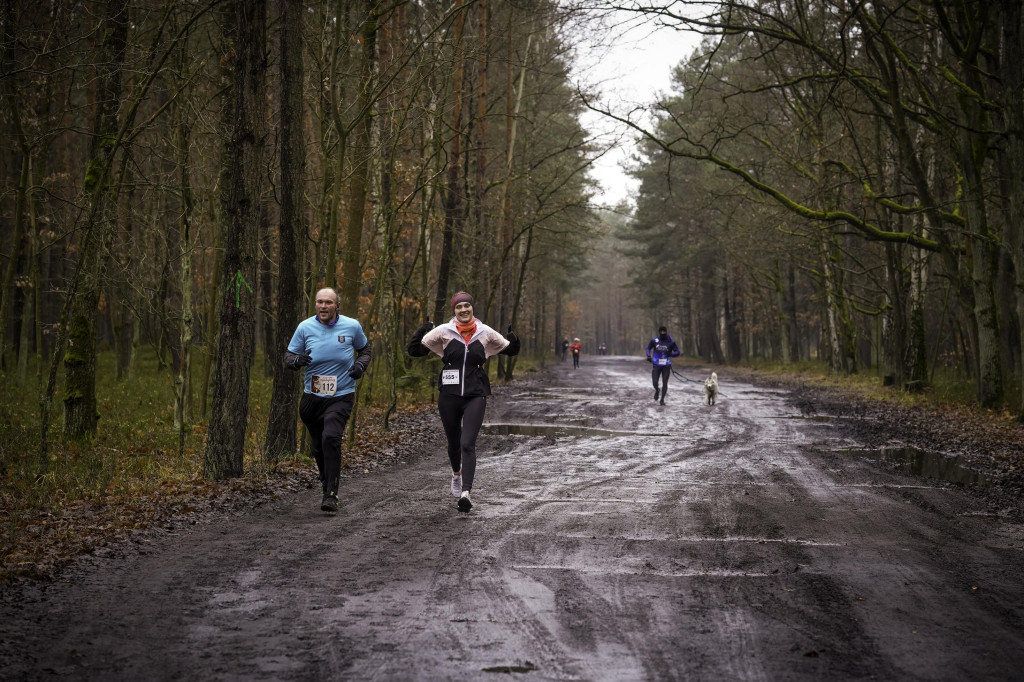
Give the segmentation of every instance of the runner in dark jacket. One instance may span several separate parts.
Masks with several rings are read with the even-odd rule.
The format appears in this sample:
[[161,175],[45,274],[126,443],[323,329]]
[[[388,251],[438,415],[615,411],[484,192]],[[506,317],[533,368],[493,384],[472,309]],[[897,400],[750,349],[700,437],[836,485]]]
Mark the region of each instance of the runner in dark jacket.
[[[667,393],[667,385],[671,371],[671,357],[678,357],[680,352],[676,343],[668,333],[666,327],[661,326],[657,336],[651,339],[646,350],[647,360],[652,362],[652,379],[654,387],[654,399],[658,401],[660,393],[660,404],[664,406]],[[659,393],[659,377],[661,380],[662,386]]]
[[483,421],[487,397],[491,394],[488,376],[482,365],[488,358],[498,354],[513,356],[518,354],[520,345],[518,337],[509,330],[507,338],[479,321],[473,314],[473,299],[468,293],[458,292],[450,303],[455,316],[447,323],[434,328],[430,321],[417,329],[408,345],[408,353],[414,357],[423,357],[432,352],[441,357],[444,363],[440,375],[438,408],[448,443],[448,453],[452,470],[451,493],[458,498],[458,509],[467,513],[472,507],[470,496],[476,468],[476,441]]

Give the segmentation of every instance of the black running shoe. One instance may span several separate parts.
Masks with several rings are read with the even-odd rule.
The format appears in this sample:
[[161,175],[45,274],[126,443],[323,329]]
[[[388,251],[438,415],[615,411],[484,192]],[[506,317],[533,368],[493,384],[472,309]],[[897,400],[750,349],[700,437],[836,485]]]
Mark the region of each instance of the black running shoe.
[[664,398],[661,398],[660,403],[660,405],[665,405],[665,401]]
[[659,389],[655,388],[654,393],[654,399],[655,401],[659,400],[659,397],[660,393]]
[[463,491],[458,501],[458,507],[459,511],[464,512],[469,512],[473,505],[470,498],[470,491]]
[[327,512],[337,512],[339,508],[339,504],[337,496],[335,493],[330,493],[324,496],[321,506],[321,510]]

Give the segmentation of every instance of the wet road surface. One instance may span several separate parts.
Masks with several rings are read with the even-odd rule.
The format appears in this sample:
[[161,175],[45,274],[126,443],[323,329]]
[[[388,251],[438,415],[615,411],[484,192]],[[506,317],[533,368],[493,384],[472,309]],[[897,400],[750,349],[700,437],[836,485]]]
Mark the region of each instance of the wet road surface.
[[[340,515],[321,514],[314,489],[252,513],[166,535],[124,556],[93,560],[68,572],[67,582],[35,588],[8,588],[0,602],[0,679],[134,679],[305,680],[321,678],[375,680],[622,680],[1019,679],[1024,662],[1024,528],[985,514],[974,497],[957,486],[906,473],[843,437],[836,420],[799,414],[779,392],[735,381],[720,371],[721,397],[713,408],[702,405],[702,386],[673,380],[665,407],[652,400],[649,365],[637,358],[585,357],[579,370],[564,362],[498,391],[488,406],[471,514],[459,514],[449,491],[442,431],[420,456],[386,472],[343,481]],[[703,379],[704,369],[678,368],[689,378]]]

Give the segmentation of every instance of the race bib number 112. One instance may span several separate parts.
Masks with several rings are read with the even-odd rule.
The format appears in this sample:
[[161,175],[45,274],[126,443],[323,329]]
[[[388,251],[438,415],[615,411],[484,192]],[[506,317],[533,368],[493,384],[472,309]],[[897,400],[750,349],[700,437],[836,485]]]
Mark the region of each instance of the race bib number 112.
[[334,395],[337,389],[337,377],[329,375],[314,375],[312,378],[312,392],[317,394]]

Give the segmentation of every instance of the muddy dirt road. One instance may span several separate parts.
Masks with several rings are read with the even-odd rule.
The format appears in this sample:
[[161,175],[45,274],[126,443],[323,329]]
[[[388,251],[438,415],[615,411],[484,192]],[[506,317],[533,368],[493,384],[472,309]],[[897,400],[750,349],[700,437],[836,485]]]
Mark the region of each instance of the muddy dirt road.
[[121,555],[82,562],[53,585],[5,588],[0,604],[0,679],[412,680],[808,680],[865,678],[913,680],[1018,679],[1024,666],[1024,528],[981,513],[975,497],[954,486],[905,474],[861,454],[834,420],[800,415],[780,392],[740,383],[723,373],[719,405],[704,407],[696,384],[673,383],[664,408],[652,400],[648,365],[637,358],[586,358],[578,371],[565,362],[500,392],[489,406],[471,514],[459,514],[449,493],[442,437],[392,470],[342,481],[342,510],[336,517],[319,512],[319,493],[313,489],[264,508],[164,535]]

